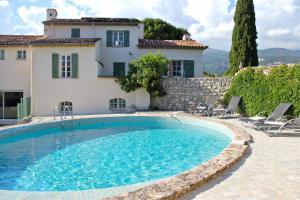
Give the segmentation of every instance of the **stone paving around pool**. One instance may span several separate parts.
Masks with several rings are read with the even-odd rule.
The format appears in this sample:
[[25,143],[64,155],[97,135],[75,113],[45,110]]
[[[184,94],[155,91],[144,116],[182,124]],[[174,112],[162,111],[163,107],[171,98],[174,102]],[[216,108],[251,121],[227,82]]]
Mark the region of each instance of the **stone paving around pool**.
[[[194,199],[198,200],[202,199],[211,200],[300,200],[300,137],[269,137],[262,132],[247,128],[247,132],[252,136],[253,142],[246,156],[236,165],[223,175],[185,196],[183,199],[188,200]],[[225,120],[221,120],[235,125],[242,126],[242,123],[235,119],[229,119]]]
[[[269,137],[262,132],[255,131],[251,129],[243,127],[241,122],[236,119],[227,119],[223,120],[212,118],[205,118],[197,116],[198,119],[213,121],[224,124],[236,133],[240,132],[243,134],[235,134],[235,139],[231,145],[223,153],[207,163],[186,172],[182,174],[153,183],[142,185],[125,190],[121,189],[115,194],[120,196],[111,198],[112,194],[106,194],[103,196],[110,196],[109,199],[180,199],[189,200],[194,199],[223,200],[258,200],[262,199],[287,200],[300,200],[300,137]],[[32,200],[39,196],[42,199],[69,199],[69,197],[80,200],[85,199],[89,200],[98,199],[103,199],[100,191],[95,190],[93,191],[88,191],[60,194],[42,194],[37,196],[32,193],[24,196],[20,193],[16,195],[17,199],[28,199]],[[169,115],[171,112],[150,112],[148,113],[139,113],[135,115],[151,115],[149,116]],[[0,199],[16,199],[7,193],[0,191]],[[47,122],[52,118],[36,118],[33,123]],[[189,114],[177,112],[173,114],[183,117],[195,117]],[[79,116],[75,118],[101,117],[112,116],[110,115],[101,115],[97,116]],[[253,143],[246,145],[244,141],[249,141],[249,133],[252,137]],[[116,116],[126,116],[124,115],[113,115]]]

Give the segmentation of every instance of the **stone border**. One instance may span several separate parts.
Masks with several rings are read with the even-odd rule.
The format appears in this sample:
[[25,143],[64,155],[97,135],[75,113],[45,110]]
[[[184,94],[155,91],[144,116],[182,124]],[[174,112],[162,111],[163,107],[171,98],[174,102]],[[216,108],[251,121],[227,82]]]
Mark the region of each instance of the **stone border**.
[[[147,200],[145,199],[154,200],[175,200],[179,199],[184,195],[192,191],[210,181],[218,176],[222,174],[228,169],[238,162],[242,158],[249,146],[251,139],[250,135],[243,129],[239,128],[236,126],[222,121],[216,120],[207,120],[207,118],[198,118],[204,121],[214,122],[225,126],[230,129],[234,137],[232,143],[220,154],[216,157],[209,161],[190,170],[184,172],[180,174],[157,182],[132,192],[128,192],[121,196],[112,197],[104,198],[106,200],[141,200],[139,199]],[[199,117],[188,117],[194,119]]]

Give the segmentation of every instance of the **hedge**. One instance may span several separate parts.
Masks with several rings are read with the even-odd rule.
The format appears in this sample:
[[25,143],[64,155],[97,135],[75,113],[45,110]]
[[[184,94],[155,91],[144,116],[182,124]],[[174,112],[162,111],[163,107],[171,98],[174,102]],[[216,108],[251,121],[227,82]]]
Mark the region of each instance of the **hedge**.
[[296,116],[300,116],[300,65],[286,66],[288,65],[284,65],[277,67],[273,67],[267,75],[263,73],[263,69],[248,68],[239,72],[234,78],[230,87],[224,97],[224,101],[227,105],[232,96],[242,96],[242,101],[240,105],[240,113],[250,116],[254,116],[259,113],[263,112],[263,115],[267,116],[281,103],[290,103],[293,105],[289,113],[290,114]]

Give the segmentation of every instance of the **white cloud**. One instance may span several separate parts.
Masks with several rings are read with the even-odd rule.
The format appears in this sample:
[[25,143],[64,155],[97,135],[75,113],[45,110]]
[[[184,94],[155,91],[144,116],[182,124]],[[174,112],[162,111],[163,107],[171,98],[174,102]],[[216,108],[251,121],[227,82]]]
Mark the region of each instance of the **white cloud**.
[[267,31],[266,35],[271,37],[274,36],[281,36],[286,35],[290,33],[290,30],[286,28],[278,28],[276,29],[271,29]]
[[7,0],[3,0],[1,1],[0,2],[0,7],[8,7],[9,6],[9,2]]
[[43,29],[42,22],[46,15],[46,8],[34,6],[30,6],[29,8],[24,7],[26,6],[22,6],[18,8],[17,12],[23,23],[15,26],[13,29],[15,32],[19,30],[28,30],[27,33],[29,32],[33,32],[37,34],[41,34],[43,33]]
[[[193,37],[214,48],[227,48],[230,44],[232,28],[233,28],[233,12],[229,12],[228,8],[230,4],[229,0],[187,0],[188,4],[184,10],[186,15],[191,17],[197,21],[189,27],[189,31],[192,33]],[[202,29],[197,31],[198,30],[194,28],[198,26],[201,25]]]
[[[283,47],[290,48],[300,48],[299,28],[300,26],[300,4],[299,0],[254,0],[256,15],[256,22],[258,33],[258,40],[259,48]],[[234,9],[229,12],[227,9],[229,5],[229,0],[187,0],[188,5],[185,9],[186,14],[197,20],[197,22],[189,27],[189,31],[193,34],[195,38],[205,43],[214,48],[230,49],[232,30],[234,25],[233,21]],[[194,27],[205,27],[200,30],[198,30]]]
[[[192,33],[192,37],[213,48],[230,49],[232,30],[234,25],[233,21],[234,9],[228,10],[233,0],[177,0],[176,2],[173,0],[111,0],[107,1],[101,0],[51,0],[48,7],[52,7],[57,9],[59,18],[79,18],[84,16],[107,17],[132,17],[142,19],[146,17],[161,18],[175,25],[186,28]],[[300,40],[299,36],[300,24],[300,0],[254,0],[257,21],[258,39],[259,48],[281,47],[294,48],[300,48]],[[29,32],[42,33],[43,27],[41,23],[46,17],[45,8],[35,6],[27,7],[21,6],[18,11],[23,23],[14,28],[19,32]]]

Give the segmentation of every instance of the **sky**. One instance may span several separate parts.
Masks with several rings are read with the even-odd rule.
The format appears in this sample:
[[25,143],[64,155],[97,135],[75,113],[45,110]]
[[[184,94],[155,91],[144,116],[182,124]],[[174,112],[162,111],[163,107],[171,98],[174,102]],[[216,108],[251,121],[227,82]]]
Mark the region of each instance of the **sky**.
[[[185,28],[192,34],[192,38],[212,48],[225,50],[229,50],[231,45],[231,37],[234,24],[233,19],[235,8],[235,0],[107,0],[6,0],[0,0],[0,17],[1,21],[0,34],[43,34],[43,26],[41,22],[46,19],[46,8],[56,8],[58,12],[58,18],[77,18],[89,16],[94,17],[126,17],[142,19],[147,17],[154,18],[160,18],[165,20],[176,26]],[[254,0],[256,15],[256,22],[258,34],[258,48],[261,49],[279,47],[293,49],[300,49],[300,0]]]

